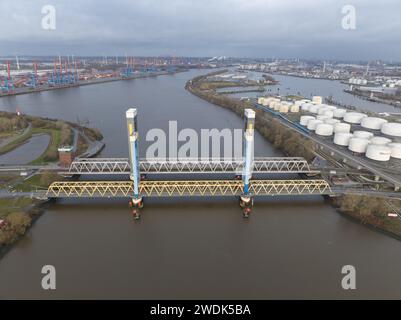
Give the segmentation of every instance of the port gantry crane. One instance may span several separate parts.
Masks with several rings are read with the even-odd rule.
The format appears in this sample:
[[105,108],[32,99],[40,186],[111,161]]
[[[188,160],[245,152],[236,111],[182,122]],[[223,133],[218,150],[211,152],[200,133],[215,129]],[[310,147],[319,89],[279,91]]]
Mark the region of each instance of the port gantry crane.
[[[253,197],[258,196],[307,195],[332,195],[333,191],[327,181],[322,179],[256,179],[252,177],[252,173],[316,173],[303,158],[253,158],[255,113],[252,109],[245,109],[245,126],[243,144],[244,155],[242,159],[178,159],[174,160],[158,159],[139,159],[138,143],[137,109],[131,108],[126,113],[129,149],[129,159],[112,158],[104,159],[79,159],[73,162],[65,175],[93,174],[97,175],[110,174],[129,174],[131,181],[64,181],[51,183],[45,195],[50,198],[77,197],[130,197],[129,202],[133,217],[139,220],[144,197],[171,197],[202,196],[206,197],[219,196],[237,196],[245,218],[248,217],[253,207]],[[224,173],[231,173],[234,178],[225,180],[211,179],[204,180],[196,179],[175,180],[161,179],[155,180],[141,179],[143,174],[161,174],[165,177],[171,174],[196,174],[205,173],[211,174]],[[242,178],[236,179],[239,174]]]

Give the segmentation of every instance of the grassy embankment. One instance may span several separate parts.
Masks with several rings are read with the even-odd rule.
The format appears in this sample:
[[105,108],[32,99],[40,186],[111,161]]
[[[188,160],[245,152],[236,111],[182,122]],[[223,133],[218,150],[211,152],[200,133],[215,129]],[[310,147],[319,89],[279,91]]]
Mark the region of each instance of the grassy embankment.
[[[0,112],[0,137],[3,139],[10,139],[10,142],[0,148],[0,155],[11,151],[29,140],[33,135],[46,134],[50,136],[50,141],[46,149],[38,158],[31,162],[31,164],[43,164],[58,161],[58,146],[71,145],[73,142],[73,127],[82,132],[91,140],[101,140],[103,137],[99,130],[95,129],[82,127],[65,121],[22,115],[19,116],[15,114],[4,112]],[[0,229],[0,255],[4,248],[12,243],[25,233],[32,221],[39,213],[40,201],[25,197],[13,197],[13,192],[28,192],[42,190],[46,190],[49,185],[54,181],[61,181],[63,178],[52,172],[43,172],[32,176],[27,179],[11,172],[0,174],[0,189],[6,190],[10,193],[10,197],[0,199],[0,219],[6,220],[6,225]],[[86,151],[89,145],[86,139],[79,133],[77,144],[77,155]]]
[[[193,79],[186,84],[186,89],[195,95],[216,105],[229,109],[243,118],[244,108],[252,108],[256,113],[256,118],[255,127],[260,133],[264,137],[285,154],[289,156],[301,156],[310,162],[315,156],[315,151],[317,146],[310,140],[303,137],[295,131],[289,130],[269,114],[253,108],[252,104],[246,101],[240,101],[218,93],[214,90],[210,90],[206,91],[202,89],[206,85],[202,85],[206,80],[207,76],[199,76]],[[389,218],[387,215],[391,210],[384,199],[373,197],[354,195],[343,195],[343,196],[329,199],[338,211],[362,223],[386,232],[398,238],[401,238],[401,220],[397,218]]]
[[[79,131],[83,131],[88,138],[92,140],[100,140],[103,138],[101,134],[97,129],[81,127],[66,121],[23,115],[19,116],[13,113],[4,112],[0,112],[0,138],[16,137],[11,142],[0,148],[0,155],[10,152],[26,142],[34,135],[38,135],[45,134],[50,136],[50,141],[48,146],[44,152],[36,159],[31,162],[31,164],[41,164],[58,161],[58,147],[66,145],[71,145],[73,142],[73,126]],[[86,151],[88,144],[86,140],[82,136],[79,132],[77,147],[78,155]],[[24,130],[30,127],[30,130]]]

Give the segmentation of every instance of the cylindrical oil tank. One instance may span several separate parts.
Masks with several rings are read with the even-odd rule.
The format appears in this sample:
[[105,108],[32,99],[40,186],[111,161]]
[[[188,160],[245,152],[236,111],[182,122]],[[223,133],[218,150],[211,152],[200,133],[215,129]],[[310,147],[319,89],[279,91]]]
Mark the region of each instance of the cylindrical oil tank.
[[331,136],[333,133],[333,126],[329,124],[321,123],[316,126],[316,130],[315,131],[317,135],[324,136]]
[[330,118],[324,115],[318,115],[317,114],[316,119],[324,121]]
[[313,120],[309,120],[307,126],[308,129],[312,131],[314,131],[316,129],[317,125],[323,123],[323,122],[324,121],[315,119]]
[[327,109],[332,111],[337,110],[337,107],[329,105],[326,107]]
[[334,134],[334,144],[342,146],[348,146],[349,144],[349,140],[354,136],[350,133],[341,132]]
[[362,113],[354,112],[349,112],[345,114],[343,119],[344,119],[345,122],[355,124],[360,124],[363,118],[367,117],[368,116]]
[[299,105],[294,104],[290,106],[290,110],[288,110],[292,113],[297,113],[301,110],[300,109]]
[[279,111],[279,110],[281,106],[281,102],[276,102],[276,104],[274,104],[273,108],[275,111]]
[[369,145],[369,140],[365,139],[358,138],[352,137],[351,139],[350,137],[348,149],[353,152],[358,153],[365,153],[368,145]]
[[319,109],[319,106],[317,105],[311,105],[309,108],[309,112],[313,114],[317,114]]
[[258,101],[257,99],[258,104],[262,104],[263,106],[265,99],[265,97],[258,97]]
[[304,105],[304,101],[300,100],[298,100],[294,102],[294,104],[300,107],[303,103]]
[[318,110],[318,115],[323,115],[326,111],[330,111],[325,107],[320,107]]
[[386,145],[392,142],[392,140],[384,137],[373,137],[370,139],[370,143],[372,144],[379,145]]
[[401,123],[384,123],[381,128],[381,132],[386,135],[392,136],[401,137]]
[[345,109],[337,109],[333,111],[333,117],[335,118],[342,119],[347,112]]
[[313,104],[307,103],[303,103],[301,106],[301,110],[304,111],[311,111],[309,110],[312,105]]
[[391,148],[391,157],[397,159],[401,159],[401,143],[389,143],[387,146]]
[[288,113],[289,109],[288,105],[286,104],[281,104],[279,108],[279,112],[282,113]]
[[340,123],[340,120],[331,118],[324,120],[324,123],[333,125],[333,126],[338,123]]
[[269,107],[270,109],[274,109],[276,105],[280,103],[281,102],[277,100],[279,99],[274,99],[274,100],[269,102]]
[[303,126],[307,126],[307,125],[310,120],[315,120],[316,118],[312,116],[304,115],[305,116],[301,116],[300,119],[300,124]]
[[369,144],[367,147],[366,152],[366,157],[373,160],[380,161],[388,161],[390,160],[391,152],[391,148],[386,146],[380,145]]
[[361,122],[361,126],[364,128],[375,130],[380,130],[383,124],[389,122],[386,120],[381,118],[373,117],[365,117],[367,118],[363,118]]
[[312,102],[313,102],[317,104],[322,104],[323,100],[324,99],[320,96],[313,96],[312,98]]
[[373,133],[366,131],[354,131],[353,134],[354,137],[357,138],[366,139],[370,139],[374,136]]
[[337,133],[341,133],[339,132],[346,133],[350,133],[351,127],[351,125],[349,124],[340,122],[334,125],[334,132]]
[[330,118],[333,118],[334,114],[333,110],[327,110],[322,114]]

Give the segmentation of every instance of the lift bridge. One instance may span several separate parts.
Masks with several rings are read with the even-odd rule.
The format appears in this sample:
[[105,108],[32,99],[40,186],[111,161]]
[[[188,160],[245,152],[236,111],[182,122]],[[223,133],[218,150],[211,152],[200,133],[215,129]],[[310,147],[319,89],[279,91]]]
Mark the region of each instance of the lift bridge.
[[[61,173],[67,176],[82,175],[129,175],[129,179],[120,181],[111,180],[95,181],[65,181],[55,182],[50,185],[46,194],[48,198],[105,197],[125,197],[130,198],[130,206],[135,220],[140,217],[144,197],[176,197],[201,196],[205,197],[220,196],[239,196],[240,205],[243,210],[244,217],[248,217],[253,206],[253,200],[255,196],[331,195],[333,192],[328,182],[322,179],[258,179],[251,176],[259,174],[296,173],[315,174],[319,172],[311,169],[307,161],[299,157],[289,157],[285,158],[273,157],[253,158],[255,112],[250,109],[245,109],[245,126],[243,143],[244,157],[240,159],[179,159],[175,160],[165,159],[140,159],[138,149],[137,109],[130,109],[126,112],[129,148],[129,158],[78,159],[72,163],[68,170]],[[210,180],[192,179],[193,174],[232,174],[229,179],[216,179]],[[165,177],[174,174],[187,174],[186,179],[178,180],[162,179],[152,180],[147,177],[154,174]]]

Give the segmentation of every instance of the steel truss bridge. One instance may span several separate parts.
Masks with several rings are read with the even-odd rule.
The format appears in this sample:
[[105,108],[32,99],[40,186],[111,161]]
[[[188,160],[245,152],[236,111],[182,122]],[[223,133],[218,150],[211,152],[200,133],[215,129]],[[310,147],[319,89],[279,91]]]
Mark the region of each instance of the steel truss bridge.
[[[235,172],[242,173],[243,167],[243,159],[189,159],[184,159],[173,160],[159,159],[140,159],[139,163],[140,173],[147,174],[155,173],[159,174],[186,173],[231,173]],[[68,175],[95,174],[129,174],[131,169],[128,158],[102,158],[96,159],[82,158],[73,162],[67,171],[62,173]],[[283,158],[277,157],[263,157],[259,158],[255,158],[253,164],[253,172],[258,173],[318,173],[318,170],[312,170],[306,160],[300,157]]]
[[[301,179],[293,180],[283,179],[265,180],[252,175],[258,173],[281,174],[297,174],[301,173],[310,174],[327,173],[327,168],[319,169],[311,168],[304,158],[296,157],[279,158],[281,157],[253,158],[255,112],[249,108],[244,110],[245,127],[243,140],[244,157],[240,159],[235,158],[231,159],[139,159],[137,120],[137,111],[134,107],[126,111],[129,152],[129,158],[114,158],[92,159],[82,158],[72,162],[69,168],[65,171],[54,169],[65,176],[84,175],[129,175],[130,180],[122,181],[111,180],[95,181],[65,181],[55,182],[50,185],[46,193],[47,198],[71,198],[128,197],[132,215],[137,220],[140,216],[139,210],[143,208],[143,198],[148,197],[231,196],[238,196],[244,217],[248,217],[253,205],[253,196],[290,196],[313,195],[334,195],[344,193],[341,189],[333,189],[325,179]],[[187,174],[202,174],[212,174],[216,178],[219,173],[236,174],[230,179],[222,180],[214,179],[204,180],[194,179]],[[163,174],[166,178],[154,180],[145,178],[147,174]],[[182,180],[168,179],[169,174],[184,174]],[[241,179],[236,179],[240,175]]]
[[[185,181],[141,181],[139,185],[139,191],[141,196],[152,197],[194,196],[239,196],[243,194],[243,183],[239,180],[187,180]],[[47,197],[56,198],[64,197],[69,198],[122,197],[129,197],[133,190],[133,185],[132,181],[80,181],[72,182],[68,181],[66,182],[55,182],[50,185],[46,194]],[[333,194],[330,185],[324,180],[250,180],[250,191],[253,196],[273,196],[296,195],[329,195]]]

